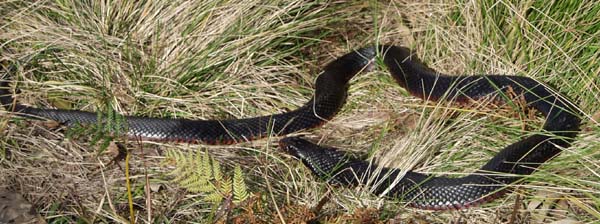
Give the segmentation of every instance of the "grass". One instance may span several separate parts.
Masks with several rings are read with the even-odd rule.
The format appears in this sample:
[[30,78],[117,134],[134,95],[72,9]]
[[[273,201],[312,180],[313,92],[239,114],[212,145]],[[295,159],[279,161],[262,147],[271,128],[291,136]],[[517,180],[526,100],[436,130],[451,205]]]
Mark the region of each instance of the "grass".
[[[207,222],[219,213],[211,204],[167,181],[165,175],[172,167],[161,165],[166,150],[201,151],[205,149],[227,168],[241,165],[251,192],[258,192],[251,206],[235,208],[229,218],[259,222],[298,222],[317,215],[321,221],[334,223],[398,221],[436,223],[462,222],[477,223],[544,223],[575,220],[585,224],[600,221],[600,117],[599,16],[600,4],[589,1],[452,1],[448,2],[394,1],[343,1],[327,2],[292,0],[278,1],[174,1],[169,4],[152,1],[95,2],[57,0],[32,2],[0,1],[0,56],[20,65],[15,78],[21,91],[18,101],[38,106],[95,111],[111,108],[124,114],[195,119],[217,119],[250,117],[294,109],[310,99],[316,76],[327,62],[353,49],[377,42],[409,46],[432,68],[447,74],[516,74],[534,78],[555,87],[579,105],[583,114],[582,132],[575,144],[518,185],[515,192],[483,206],[460,211],[434,212],[409,208],[396,201],[380,199],[369,194],[366,189],[344,189],[330,186],[314,178],[302,164],[277,150],[276,137],[227,147],[148,142],[125,142],[131,153],[129,175],[126,179],[124,161],[110,163],[114,156],[111,147],[103,152],[84,136],[65,140],[63,132],[42,123],[20,119],[0,110],[0,185],[23,195],[32,202],[48,222],[131,222],[129,206],[133,206],[136,223]],[[491,109],[485,104],[464,108],[445,102],[427,103],[410,96],[383,71],[358,76],[352,82],[348,102],[338,116],[321,128],[302,133],[314,140],[363,155],[372,155],[379,164],[439,174],[455,175],[473,172],[502,148],[539,128],[541,121],[513,109]],[[131,204],[126,188],[131,187]]]

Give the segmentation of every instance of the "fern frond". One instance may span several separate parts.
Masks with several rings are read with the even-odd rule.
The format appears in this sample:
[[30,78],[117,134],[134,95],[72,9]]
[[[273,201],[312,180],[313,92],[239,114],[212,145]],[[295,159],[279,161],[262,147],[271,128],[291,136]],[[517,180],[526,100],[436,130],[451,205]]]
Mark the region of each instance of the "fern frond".
[[203,181],[199,176],[195,175],[188,175],[184,177],[183,175],[181,176],[185,178],[182,178],[180,181],[176,182],[182,186],[182,187],[186,188],[201,184],[202,180]]
[[237,204],[244,201],[249,197],[249,193],[248,193],[241,167],[237,164],[234,169],[233,184],[233,202]]
[[205,151],[204,154],[201,159],[203,159],[200,161],[201,165],[199,168],[198,172],[200,172],[199,175],[203,175],[205,177],[209,179],[212,178],[213,174],[211,162],[211,158],[208,154],[208,151]]
[[225,196],[228,196],[232,194],[233,182],[231,178],[227,177],[223,177],[223,180],[219,182],[218,183],[217,187],[221,194]]
[[212,159],[212,163],[213,177],[215,181],[219,182],[223,180],[223,176],[221,172],[221,170],[220,163],[218,161],[213,158]]
[[190,181],[191,180],[186,180],[191,176],[195,176],[193,172],[194,167],[192,163],[185,161],[179,161],[176,169],[172,172],[171,172],[173,176],[175,176],[172,182],[179,183],[185,182],[189,183]]
[[211,193],[207,195],[206,194],[205,200],[216,204],[220,203],[223,199],[224,198],[222,194],[219,193],[221,192],[216,191]]
[[167,152],[167,159],[172,160],[175,166],[175,169],[168,173],[167,175],[172,176],[177,176],[185,172],[183,172],[186,168],[186,162],[187,164],[185,157],[182,152],[181,152],[173,150]]
[[213,183],[210,182],[206,180],[207,181],[199,183],[196,187],[198,190],[198,192],[209,193],[217,191]]
[[219,203],[225,198],[233,197],[235,205],[245,200],[250,196],[247,189],[241,167],[237,164],[234,171],[233,178],[222,173],[221,163],[209,155],[207,151],[193,153],[186,153],[178,151],[168,151],[166,159],[173,161],[175,165],[175,169],[168,174],[175,177],[171,181],[190,192],[197,193],[205,193],[204,200],[213,203]]

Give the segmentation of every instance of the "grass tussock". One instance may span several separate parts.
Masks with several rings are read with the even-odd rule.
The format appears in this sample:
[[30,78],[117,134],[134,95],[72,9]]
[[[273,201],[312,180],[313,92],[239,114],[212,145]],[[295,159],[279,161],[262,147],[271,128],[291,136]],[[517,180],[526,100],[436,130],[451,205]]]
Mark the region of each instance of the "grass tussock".
[[[20,91],[18,101],[37,106],[91,111],[113,109],[123,114],[194,119],[218,119],[251,117],[294,109],[310,99],[316,75],[327,62],[353,49],[374,43],[388,43],[412,47],[430,67],[447,74],[516,74],[534,78],[554,87],[580,106],[583,117],[582,131],[574,145],[515,187],[513,193],[480,207],[460,211],[432,212],[409,208],[399,201],[381,199],[369,194],[369,188],[341,189],[315,179],[302,164],[277,150],[275,138],[228,146],[211,146],[148,142],[122,142],[130,152],[129,175],[116,147],[91,144],[86,134],[66,140],[61,128],[12,116],[4,110],[0,111],[0,186],[25,196],[47,222],[112,222],[163,223],[245,221],[255,223],[287,222],[298,223],[315,218],[328,223],[377,222],[472,223],[547,223],[556,221],[590,223],[600,220],[600,130],[599,126],[600,70],[598,66],[600,35],[600,4],[590,1],[461,1],[335,1],[331,2],[292,0],[278,1],[105,1],[89,2],[59,0],[55,1],[0,1],[0,58],[19,66],[13,78]],[[334,119],[321,128],[303,132],[314,140],[365,156],[378,164],[444,175],[461,175],[475,170],[502,148],[524,136],[538,131],[543,121],[516,108],[494,108],[483,102],[465,107],[446,102],[424,102],[410,96],[382,70],[357,76],[352,82],[347,104]],[[255,192],[246,203],[230,207],[201,200],[207,196],[185,191],[166,176],[174,168],[164,163],[166,151],[198,152],[207,150],[229,172],[240,165],[250,192]]]

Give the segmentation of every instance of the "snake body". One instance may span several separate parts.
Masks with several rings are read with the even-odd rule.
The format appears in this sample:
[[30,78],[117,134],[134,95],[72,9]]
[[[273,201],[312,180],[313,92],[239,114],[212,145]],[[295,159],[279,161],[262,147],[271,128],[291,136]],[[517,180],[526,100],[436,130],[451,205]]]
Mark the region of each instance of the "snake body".
[[[404,199],[412,206],[427,209],[440,209],[463,208],[492,199],[506,185],[519,180],[520,176],[506,176],[505,174],[529,175],[541,164],[557,155],[563,147],[568,147],[578,132],[580,121],[576,108],[541,83],[527,77],[492,75],[468,76],[449,76],[438,73],[422,64],[407,48],[394,46],[372,46],[353,51],[329,63],[317,78],[315,85],[315,93],[311,100],[297,109],[289,112],[252,118],[224,120],[195,120],[126,116],[121,129],[131,137],[158,140],[213,144],[231,144],[242,141],[247,141],[270,135],[282,135],[319,126],[334,116],[345,102],[349,80],[360,71],[372,68],[371,63],[378,54],[382,54],[383,62],[397,83],[413,95],[429,100],[437,100],[443,98],[464,102],[492,97],[495,101],[505,101],[501,93],[509,90],[523,97],[529,106],[536,109],[546,116],[543,133],[532,135],[503,149],[477,172],[461,178],[434,177],[416,172],[404,172],[391,168],[383,168],[382,172],[377,172],[373,165],[363,161],[350,158],[344,152],[331,148],[324,148],[297,137],[285,138],[280,141],[281,148],[299,159],[319,177],[341,184],[354,186],[364,184],[369,179],[382,183],[373,192],[379,194],[385,192],[385,196]],[[22,116],[55,120],[66,125],[81,124],[96,124],[98,119],[97,113],[74,110],[36,108],[16,103],[10,91],[9,82],[6,78],[0,81],[0,101],[6,109]],[[396,183],[392,183],[398,178],[402,178]],[[5,73],[11,73],[9,68]]]
[[[201,143],[217,145],[222,144],[233,144],[238,142],[249,141],[271,135],[283,135],[306,129],[317,127],[333,117],[343,105],[347,94],[348,80],[360,71],[366,65],[366,61],[356,58],[356,54],[349,54],[329,63],[324,70],[317,78],[315,85],[315,93],[311,100],[297,109],[292,111],[278,114],[242,119],[218,120],[199,120],[158,118],[134,116],[125,116],[125,121],[118,127],[113,127],[115,132],[124,133],[135,139],[141,138],[151,140],[197,143]],[[53,120],[68,126],[98,124],[106,121],[99,118],[98,113],[76,110],[37,108],[16,103],[11,93],[8,78],[4,78],[0,82],[0,102],[6,110],[12,111],[21,116],[32,118]],[[4,69],[5,77],[9,77],[15,66]]]
[[527,77],[494,75],[464,76],[450,76],[438,73],[426,67],[406,48],[391,46],[363,48],[351,54],[380,51],[383,55],[383,62],[398,84],[407,89],[411,94],[427,100],[450,99],[461,102],[490,98],[495,102],[506,101],[507,91],[524,99],[528,106],[541,112],[546,118],[542,133],[532,135],[508,146],[503,149],[475,173],[460,178],[438,177],[410,171],[404,172],[398,169],[388,168],[376,169],[376,165],[352,158],[345,153],[335,148],[321,147],[306,140],[296,137],[280,139],[280,145],[285,151],[298,158],[317,176],[335,183],[352,186],[371,183],[375,185],[373,193],[404,200],[413,207],[436,210],[465,208],[491,200],[504,193],[507,185],[519,180],[525,175],[531,174],[538,167],[561,152],[561,148],[569,147],[579,129],[580,121],[576,107],[541,83]]

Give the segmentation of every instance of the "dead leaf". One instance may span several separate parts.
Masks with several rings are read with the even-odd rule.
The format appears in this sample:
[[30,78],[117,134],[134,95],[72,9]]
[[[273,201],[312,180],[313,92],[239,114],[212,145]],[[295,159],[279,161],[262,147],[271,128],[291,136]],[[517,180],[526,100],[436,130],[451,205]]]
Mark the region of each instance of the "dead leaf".
[[46,223],[40,215],[36,212],[35,207],[24,198],[20,194],[6,190],[0,190],[0,223]]

